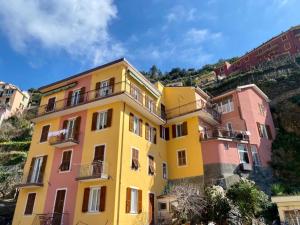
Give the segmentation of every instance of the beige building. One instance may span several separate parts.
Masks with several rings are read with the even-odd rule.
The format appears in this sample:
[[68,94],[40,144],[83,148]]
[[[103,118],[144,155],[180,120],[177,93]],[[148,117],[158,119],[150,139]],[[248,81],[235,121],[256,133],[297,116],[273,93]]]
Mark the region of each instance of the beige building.
[[6,83],[2,81],[0,81],[0,124],[1,124],[3,120],[16,113],[21,113],[27,108],[29,101],[30,97],[28,93],[24,91],[22,91],[16,86],[12,84]]
[[300,225],[300,195],[296,195],[298,196],[280,196],[272,197],[272,202],[277,204],[275,205],[277,205],[280,218],[280,222],[284,222],[289,225]]

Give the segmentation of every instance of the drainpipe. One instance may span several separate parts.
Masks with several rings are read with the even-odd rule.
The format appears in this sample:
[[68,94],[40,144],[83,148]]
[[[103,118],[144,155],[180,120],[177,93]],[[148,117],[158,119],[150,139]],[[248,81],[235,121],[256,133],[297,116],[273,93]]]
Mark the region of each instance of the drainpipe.
[[[124,101],[123,104],[123,117],[122,126],[121,143],[121,148],[120,165],[119,182],[118,198],[118,202],[117,219],[117,224],[119,224],[120,212],[120,201],[121,183],[122,173],[123,157],[124,138],[124,127],[125,113],[125,109],[126,105]],[[126,89],[127,72],[126,70],[125,79],[125,87]]]

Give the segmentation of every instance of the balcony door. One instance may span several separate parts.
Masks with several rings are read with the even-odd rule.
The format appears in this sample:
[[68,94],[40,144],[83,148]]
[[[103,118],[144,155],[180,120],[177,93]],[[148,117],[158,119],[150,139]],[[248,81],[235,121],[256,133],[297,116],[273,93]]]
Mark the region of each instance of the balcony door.
[[32,171],[30,182],[31,183],[37,183],[39,182],[40,172],[41,174],[41,169],[43,161],[43,157],[38,157],[36,158],[35,158],[33,166]]
[[75,105],[79,104],[80,98],[80,90],[77,90],[73,92],[72,97],[71,104],[72,106]]
[[148,214],[149,218],[148,219],[149,225],[153,225],[155,224],[154,211],[154,195],[153,193],[149,193],[149,216]]
[[105,145],[99,145],[101,146],[96,146],[95,149],[93,163],[93,168],[92,175],[95,176],[101,176],[103,172],[104,167],[103,162],[104,164],[105,150]]
[[55,204],[54,209],[54,213],[53,218],[52,225],[60,225],[64,224],[63,221],[64,220],[63,216],[64,204],[65,200],[66,190],[57,190]]
[[107,81],[102,81],[100,84],[100,96],[102,97],[109,96],[107,95],[111,94],[111,89],[110,85],[109,80],[105,80]]
[[68,120],[67,129],[67,133],[66,137],[68,137],[65,139],[69,140],[67,139],[71,139],[75,136],[74,135],[75,119],[70,119],[72,120]]

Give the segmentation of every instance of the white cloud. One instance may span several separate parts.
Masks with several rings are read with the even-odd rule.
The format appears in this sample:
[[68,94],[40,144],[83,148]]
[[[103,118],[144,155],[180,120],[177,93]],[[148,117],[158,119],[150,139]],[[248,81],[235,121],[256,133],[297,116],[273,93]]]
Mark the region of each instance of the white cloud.
[[186,39],[187,41],[191,41],[195,43],[200,43],[207,40],[214,40],[221,37],[223,35],[220,32],[214,33],[210,31],[207,29],[201,29],[191,28],[186,34]]
[[117,56],[121,56],[125,51],[121,44],[113,40],[108,31],[108,26],[112,19],[116,18],[117,10],[112,0],[25,0],[13,0],[15,1],[0,0],[0,23],[1,27],[9,39],[11,44],[16,51],[25,53],[32,48],[37,48],[41,47],[51,50],[60,50],[64,51],[74,58],[97,64]]
[[187,9],[187,8],[181,5],[177,5],[173,7],[166,16],[167,22],[182,21],[182,20],[187,21],[192,21],[196,19],[196,15],[197,11],[196,8],[191,8]]

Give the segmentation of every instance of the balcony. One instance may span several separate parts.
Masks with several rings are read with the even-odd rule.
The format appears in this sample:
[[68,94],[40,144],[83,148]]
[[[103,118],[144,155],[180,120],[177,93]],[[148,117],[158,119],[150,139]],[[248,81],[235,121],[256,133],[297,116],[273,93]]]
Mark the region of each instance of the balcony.
[[200,140],[203,141],[215,139],[224,140],[236,141],[243,142],[248,142],[249,140],[249,136],[248,132],[244,131],[230,130],[222,128],[215,128],[217,129],[207,130],[204,132],[200,133]]
[[144,92],[134,92],[128,80],[120,82],[118,82],[111,85],[104,86],[97,89],[88,91],[75,96],[74,96],[46,104],[40,106],[32,112],[33,114],[33,121],[36,122],[40,121],[46,118],[52,118],[56,116],[61,116],[72,113],[89,108],[108,104],[113,103],[119,101],[123,101],[127,103],[131,106],[135,108],[151,120],[155,120],[159,124],[163,124],[165,119],[163,118],[163,114],[160,109],[156,104],[156,102],[149,104],[149,96]]
[[49,213],[47,214],[36,214],[33,222],[32,225],[69,225],[69,217],[68,213]]
[[194,114],[197,115],[205,121],[211,124],[216,125],[220,123],[221,119],[221,115],[218,111],[214,109],[208,104],[205,105],[204,106],[200,99],[186,104],[180,105],[177,107],[172,108],[167,110],[166,113],[167,120],[173,120],[178,117],[182,117],[186,116],[190,114]]
[[100,180],[105,180],[109,179],[108,170],[108,164],[102,161],[95,161],[89,164],[84,164],[79,166],[79,172],[77,177],[76,178],[77,181],[86,182]]
[[73,146],[79,144],[79,139],[80,135],[78,132],[78,134],[74,132],[69,132],[65,130],[59,130],[61,131],[51,132],[48,140],[49,144],[55,147],[60,148],[64,148]]
[[34,172],[36,173],[28,174],[24,174],[22,178],[22,179],[18,185],[15,185],[19,188],[33,188],[42,187],[43,185],[43,176],[40,175],[40,172]]

